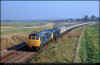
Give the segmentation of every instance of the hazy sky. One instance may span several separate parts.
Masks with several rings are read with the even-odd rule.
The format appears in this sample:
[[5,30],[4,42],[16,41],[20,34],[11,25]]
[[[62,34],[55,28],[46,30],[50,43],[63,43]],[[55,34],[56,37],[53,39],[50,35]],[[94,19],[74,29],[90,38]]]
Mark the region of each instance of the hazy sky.
[[1,2],[1,19],[6,20],[4,19],[17,20],[25,20],[40,19],[60,19],[75,18],[80,18],[86,15],[89,15],[90,16],[94,14],[94,15],[99,16],[99,2],[97,1],[4,1],[6,2]]

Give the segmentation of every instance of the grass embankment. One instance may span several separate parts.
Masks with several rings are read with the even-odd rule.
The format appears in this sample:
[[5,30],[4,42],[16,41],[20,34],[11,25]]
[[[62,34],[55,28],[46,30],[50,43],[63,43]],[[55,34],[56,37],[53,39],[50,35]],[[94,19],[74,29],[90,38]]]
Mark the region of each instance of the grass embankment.
[[80,46],[79,58],[79,62],[82,63],[100,63],[100,48],[99,37],[99,33],[100,29],[99,31],[99,25],[95,24],[95,25],[88,26],[85,30],[84,32],[84,36],[82,38]]
[[47,49],[41,50],[41,51],[39,55],[39,56],[36,57],[30,60],[31,63],[50,63],[54,62],[54,63],[58,62],[62,62],[65,63],[63,62],[68,63],[72,63],[73,58],[75,50],[75,47],[78,41],[79,35],[80,37],[80,33],[82,30],[82,28],[78,28],[72,31],[67,34],[66,34],[61,38],[58,39],[57,42],[50,42],[46,48]]

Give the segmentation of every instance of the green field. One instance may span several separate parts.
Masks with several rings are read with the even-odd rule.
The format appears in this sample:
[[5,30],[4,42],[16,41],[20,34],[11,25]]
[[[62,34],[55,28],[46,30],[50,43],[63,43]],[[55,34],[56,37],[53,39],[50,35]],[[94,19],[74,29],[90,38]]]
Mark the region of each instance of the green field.
[[51,27],[48,26],[44,26],[46,27],[34,28],[21,28],[17,29],[19,28],[11,30],[1,31],[1,35],[3,35],[15,33],[19,33],[28,32],[37,31],[45,29],[49,29]]
[[[24,32],[29,31],[29,32],[36,29],[33,28],[28,29],[26,28],[22,28],[25,26],[29,26],[40,25],[40,23],[38,22],[1,22],[1,28],[1,35],[9,35],[10,34]],[[3,27],[5,27],[7,28],[5,28],[2,28]],[[9,27],[11,28],[8,28],[7,27]]]
[[[45,26],[47,23],[46,24],[44,23],[41,24],[40,22],[1,22],[1,36],[4,35],[9,35],[15,33],[21,33],[26,32],[39,31],[45,29],[47,29],[51,28],[52,24],[51,26],[49,25],[50,26]],[[24,26],[35,26],[37,27],[28,28],[24,28]],[[4,27],[4,28],[3,29],[3,27]]]
[[40,25],[40,22],[1,22],[1,26],[18,26],[16,27],[21,26],[26,26],[26,25],[30,26],[35,25]]
[[79,58],[80,58],[79,62],[82,63],[100,63],[100,48],[99,37],[99,33],[100,29],[99,31],[99,25],[95,24],[96,25],[87,26],[89,27],[85,28],[84,34],[81,41],[80,45]]

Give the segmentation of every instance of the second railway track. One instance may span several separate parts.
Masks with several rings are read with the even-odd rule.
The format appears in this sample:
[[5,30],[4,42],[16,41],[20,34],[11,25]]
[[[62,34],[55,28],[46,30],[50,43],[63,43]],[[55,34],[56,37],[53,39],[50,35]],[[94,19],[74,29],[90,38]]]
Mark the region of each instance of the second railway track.
[[6,56],[2,57],[1,56],[0,63],[15,63],[19,62],[17,63],[21,62],[22,63],[23,62],[27,62],[29,60],[27,59],[31,59],[29,58],[38,54],[35,52],[30,52],[20,51],[12,50],[14,51],[10,50],[12,51],[7,51],[8,54]]

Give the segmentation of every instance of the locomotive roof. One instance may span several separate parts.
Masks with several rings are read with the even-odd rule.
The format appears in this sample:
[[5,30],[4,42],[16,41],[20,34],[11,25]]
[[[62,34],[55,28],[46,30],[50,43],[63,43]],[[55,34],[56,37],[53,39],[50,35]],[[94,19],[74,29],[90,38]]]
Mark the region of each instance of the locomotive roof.
[[34,35],[35,34],[41,36],[46,34],[50,34],[51,32],[55,32],[56,30],[60,30],[60,27],[56,27],[52,29],[48,29],[41,31],[37,32],[33,32],[29,35]]

